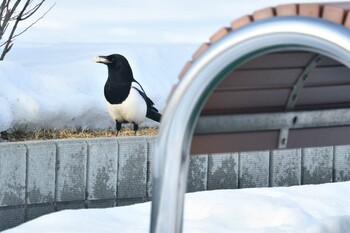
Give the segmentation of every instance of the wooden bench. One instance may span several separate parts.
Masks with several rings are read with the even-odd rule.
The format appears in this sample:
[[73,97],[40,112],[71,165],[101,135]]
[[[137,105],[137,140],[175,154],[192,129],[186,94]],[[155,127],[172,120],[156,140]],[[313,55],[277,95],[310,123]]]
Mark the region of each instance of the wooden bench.
[[[287,106],[295,84],[311,61],[318,54],[304,51],[285,51],[277,53],[271,53],[256,58],[228,73],[224,80],[219,84],[210,96],[202,110],[201,116],[271,112],[290,110],[298,111],[303,110],[345,108],[350,106],[350,94],[349,90],[350,80],[350,70],[341,63],[325,56],[321,56],[315,67],[309,71],[309,75],[292,108]],[[255,12],[251,15],[244,16],[232,22],[230,27],[224,27],[210,37],[210,42],[202,44],[182,70],[179,76],[180,80],[194,61],[207,49],[230,32],[255,21],[273,17],[292,15],[318,17],[338,24],[342,24],[346,27],[350,27],[350,16],[347,11],[350,7],[349,3],[323,4],[292,4],[263,9]],[[283,139],[277,129],[273,131],[237,133],[195,133],[192,143],[191,150],[192,154],[254,150],[261,150],[281,147],[279,141]],[[291,130],[284,148],[294,148],[312,146],[341,145],[349,143],[350,127],[334,127],[325,129],[318,128],[314,129],[301,129]]]
[[188,160],[189,154],[247,151],[310,147],[349,144],[350,134],[350,39],[350,3],[338,3],[336,4],[292,4],[263,9],[233,21],[230,25],[219,30],[193,54],[191,61],[187,62],[179,77],[180,81],[173,89],[161,124],[153,177],[153,196],[151,232],[182,232],[183,201],[186,184]]

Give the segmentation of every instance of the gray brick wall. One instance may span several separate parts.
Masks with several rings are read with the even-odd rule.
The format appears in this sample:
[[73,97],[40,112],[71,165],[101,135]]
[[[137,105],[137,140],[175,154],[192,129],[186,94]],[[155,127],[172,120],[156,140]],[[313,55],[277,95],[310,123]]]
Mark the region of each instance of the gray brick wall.
[[28,153],[27,170],[27,204],[36,204],[53,202],[55,198],[55,180],[56,158],[56,145],[52,142],[35,142],[31,143],[26,143]]
[[248,152],[240,153],[240,164],[239,171],[240,169],[239,178],[239,188],[263,187],[269,187],[269,151],[262,151],[260,152]]
[[[152,193],[152,173],[156,142],[156,137],[132,137],[123,138],[60,140],[16,143],[0,143],[0,231],[17,225],[45,214],[65,209],[92,208],[103,208],[133,204],[150,200]],[[231,189],[253,187],[284,186],[344,181],[350,180],[350,146],[338,146],[334,147],[309,148],[290,150],[282,150],[220,154],[191,155],[188,176],[187,191],[190,192],[219,189]]]
[[303,149],[302,170],[302,184],[319,184],[323,183],[332,182],[333,176],[333,147],[322,147],[318,148],[309,148]]
[[209,155],[208,166],[208,190],[225,189],[234,189],[238,188],[238,177],[239,153],[230,153],[228,154],[215,154]]
[[187,183],[187,192],[193,192],[207,190],[207,186],[208,160],[208,155],[195,155],[197,156],[192,156],[191,155],[190,160]]
[[86,191],[86,177],[87,155],[87,143],[83,140],[65,140],[56,142],[57,148],[57,162],[56,166],[57,171],[56,180],[56,201],[60,202],[63,201],[77,201],[85,199]]
[[112,139],[95,139],[88,141],[88,146],[89,152],[87,168],[87,196],[88,200],[115,199],[117,190],[117,180],[118,158],[118,144],[116,140]]
[[25,205],[26,179],[26,158],[27,154],[25,145],[20,143],[15,143],[13,144],[9,144],[3,145],[0,149],[0,207],[12,206],[17,205]]
[[291,150],[276,150],[271,152],[270,171],[270,186],[284,186],[301,185],[301,161],[302,155],[300,149],[293,149]]
[[147,142],[145,138],[124,138],[119,140],[119,157],[118,180],[118,198],[122,199],[125,198],[139,198],[146,197],[147,175]]
[[335,178],[334,176],[334,181],[338,182],[339,181],[349,181],[350,179],[350,146],[336,146],[334,150],[334,172]]

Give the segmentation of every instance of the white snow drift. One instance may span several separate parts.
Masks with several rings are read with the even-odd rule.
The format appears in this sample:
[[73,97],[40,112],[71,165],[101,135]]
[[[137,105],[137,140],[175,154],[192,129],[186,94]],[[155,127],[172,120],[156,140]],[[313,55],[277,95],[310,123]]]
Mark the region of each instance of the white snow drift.
[[[184,230],[185,233],[227,233],[231,232],[248,233],[341,233],[350,232],[350,182],[290,187],[210,191],[186,194]],[[47,215],[17,227],[4,233],[92,233],[98,232],[109,233],[121,232],[136,233],[144,233],[149,232],[150,216],[150,202],[131,206],[100,209],[67,210]]]

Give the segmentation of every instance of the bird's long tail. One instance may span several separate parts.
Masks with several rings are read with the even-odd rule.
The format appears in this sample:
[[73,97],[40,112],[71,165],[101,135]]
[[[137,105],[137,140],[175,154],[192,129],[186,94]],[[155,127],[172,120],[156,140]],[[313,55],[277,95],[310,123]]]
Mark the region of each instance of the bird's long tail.
[[152,107],[147,111],[146,116],[146,117],[158,122],[160,122],[162,115],[160,114],[156,108]]

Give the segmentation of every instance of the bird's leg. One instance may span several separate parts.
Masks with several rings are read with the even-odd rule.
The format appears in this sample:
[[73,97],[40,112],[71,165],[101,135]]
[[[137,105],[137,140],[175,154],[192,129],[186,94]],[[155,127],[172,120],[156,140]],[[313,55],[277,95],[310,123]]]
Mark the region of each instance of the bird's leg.
[[136,133],[139,127],[138,124],[137,124],[133,122],[133,129],[135,132],[135,136],[136,134]]
[[115,123],[116,121],[116,125],[117,135],[115,136],[118,136],[118,134],[121,129],[121,123],[116,120]]

